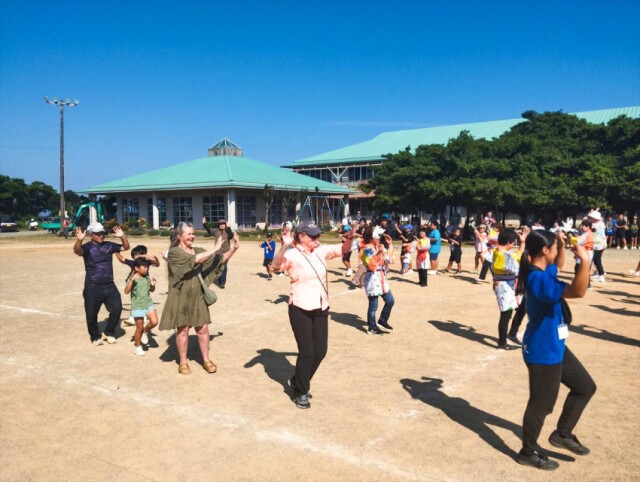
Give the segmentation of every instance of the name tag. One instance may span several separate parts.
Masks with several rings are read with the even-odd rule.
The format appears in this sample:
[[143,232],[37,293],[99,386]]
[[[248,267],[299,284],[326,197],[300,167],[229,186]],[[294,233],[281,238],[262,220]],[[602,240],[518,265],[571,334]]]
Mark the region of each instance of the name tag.
[[569,337],[568,325],[564,323],[563,323],[558,326],[558,332],[559,340],[563,340]]

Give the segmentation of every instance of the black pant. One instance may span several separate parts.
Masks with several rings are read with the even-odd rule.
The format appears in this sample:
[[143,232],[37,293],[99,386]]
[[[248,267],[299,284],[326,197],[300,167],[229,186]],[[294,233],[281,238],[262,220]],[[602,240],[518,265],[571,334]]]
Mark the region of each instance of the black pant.
[[566,347],[564,358],[562,363],[554,365],[527,364],[529,375],[529,385],[530,395],[523,419],[523,454],[530,455],[540,448],[537,442],[546,416],[551,413],[556,402],[561,382],[570,389],[557,425],[557,430],[561,436],[566,437],[570,436],[586,406],[596,390],[595,383],[589,374],[572,352]]
[[517,334],[526,313],[526,306],[524,298],[523,298],[515,313],[508,335],[511,337],[517,336]]
[[509,330],[509,322],[512,316],[513,310],[509,310],[507,311],[501,312],[499,321],[498,330],[499,337],[498,338],[498,345],[502,346],[507,344],[507,334]]
[[426,269],[418,269],[419,281],[420,286],[427,286],[428,278],[428,274]]
[[599,276],[603,276],[605,274],[604,269],[602,263],[602,255],[604,250],[594,250],[593,260],[593,264],[594,264],[597,270]]
[[491,262],[487,260],[483,260],[481,271],[478,279],[485,280],[487,275],[491,267]]
[[289,305],[289,319],[298,347],[298,357],[296,363],[295,372],[291,382],[296,396],[308,393],[310,389],[310,382],[327,352],[328,340],[328,310],[317,309],[308,311],[293,305]]
[[118,326],[122,310],[122,303],[120,293],[113,282],[106,284],[97,284],[85,285],[83,293],[86,321],[89,334],[92,341],[99,339],[101,335],[98,326],[97,316],[103,303],[109,314],[107,326],[104,332],[106,335],[113,336]]

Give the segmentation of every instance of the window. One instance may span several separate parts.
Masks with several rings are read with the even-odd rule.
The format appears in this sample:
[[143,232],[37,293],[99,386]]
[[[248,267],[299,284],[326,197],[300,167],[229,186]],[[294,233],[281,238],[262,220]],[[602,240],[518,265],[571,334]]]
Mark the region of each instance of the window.
[[[157,198],[157,204],[159,215],[159,224],[161,225],[167,219],[166,214],[166,200],[163,196],[162,198]],[[152,197],[147,199],[148,212],[147,223],[152,226],[153,224],[153,201]]]
[[213,196],[203,196],[203,215],[207,218],[207,222],[215,222],[221,219],[226,219],[226,210],[225,195],[217,195]]
[[173,222],[176,227],[179,222],[193,222],[193,218],[192,197],[173,197]]
[[236,203],[236,219],[238,228],[253,228],[256,224],[256,196],[237,196]]
[[124,221],[131,225],[135,225],[139,218],[139,202],[138,198],[124,198],[124,209],[123,213]]
[[272,203],[270,207],[269,216],[269,226],[278,225],[283,225],[283,204],[282,199],[275,199]]

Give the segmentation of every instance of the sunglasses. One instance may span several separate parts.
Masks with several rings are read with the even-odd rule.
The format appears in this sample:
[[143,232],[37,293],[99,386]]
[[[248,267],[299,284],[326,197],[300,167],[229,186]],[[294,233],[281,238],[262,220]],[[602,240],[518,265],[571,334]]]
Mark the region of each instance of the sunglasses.
[[304,233],[306,236],[313,240],[318,240],[320,238],[320,234],[313,236],[310,235],[306,233]]
[[104,232],[100,232],[96,233],[90,233],[96,236],[104,236],[107,234]]

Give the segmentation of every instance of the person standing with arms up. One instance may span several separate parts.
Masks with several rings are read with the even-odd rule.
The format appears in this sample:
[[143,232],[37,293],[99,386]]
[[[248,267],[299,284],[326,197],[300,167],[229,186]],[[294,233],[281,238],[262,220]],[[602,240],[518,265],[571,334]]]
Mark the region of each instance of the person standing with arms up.
[[568,307],[563,307],[564,299],[584,297],[589,281],[589,255],[583,246],[571,244],[571,249],[582,263],[570,285],[558,280],[558,274],[564,263],[564,234],[560,231],[555,235],[547,231],[539,230],[530,232],[526,239],[519,272],[517,293],[525,295],[526,309],[529,318],[522,344],[523,355],[529,374],[529,398],[523,419],[523,445],[517,459],[518,463],[546,470],[555,470],[560,464],[550,459],[537,443],[546,416],[551,413],[556,402],[561,382],[570,389],[555,430],[548,439],[551,445],[565,449],[582,456],[590,454],[590,450],[579,442],[573,432],[586,406],[597,389],[594,381],[575,355],[564,345],[568,336],[569,312]]
[[[121,244],[105,241],[106,230],[100,222],[90,223],[85,233],[80,227],[76,228],[76,241],[73,248],[75,254],[83,257],[86,273],[83,294],[87,326],[91,342],[96,346],[102,345],[104,340],[111,344],[116,343],[115,332],[118,326],[122,309],[122,300],[113,278],[113,254],[130,249],[129,242],[121,228],[117,226],[113,228],[114,236],[121,239]],[[97,317],[103,303],[109,313],[108,322],[104,332],[100,334]],[[90,242],[83,244],[83,240],[88,233],[90,237]]]
[[310,382],[327,352],[328,338],[329,298],[326,261],[338,257],[351,250],[351,245],[354,235],[353,230],[346,233],[347,240],[341,245],[320,245],[321,231],[313,221],[303,221],[297,225],[294,236],[290,233],[283,233],[281,247],[274,257],[273,266],[276,271],[285,271],[290,278],[291,289],[288,309],[289,319],[298,347],[298,356],[293,377],[288,381],[294,393],[294,401],[297,407],[303,409],[310,408],[309,396]]

